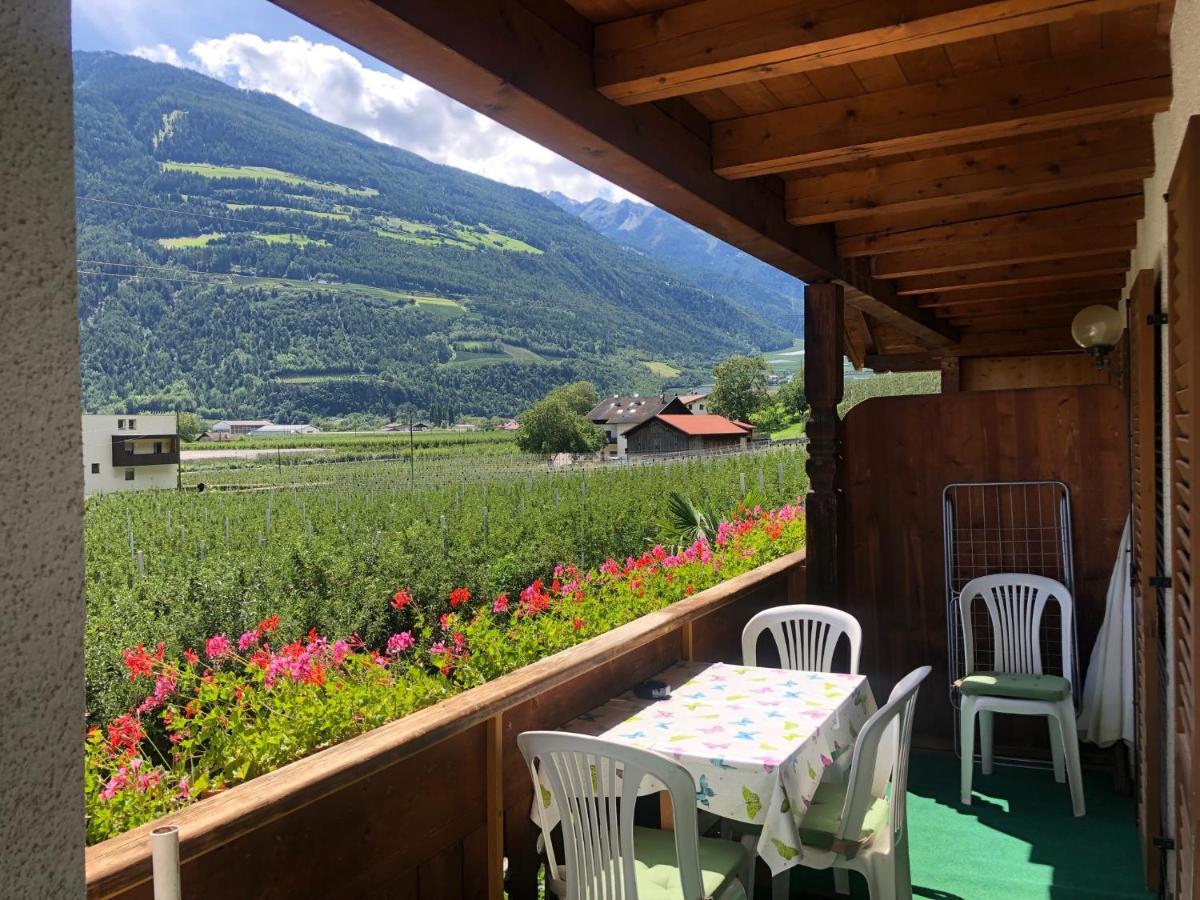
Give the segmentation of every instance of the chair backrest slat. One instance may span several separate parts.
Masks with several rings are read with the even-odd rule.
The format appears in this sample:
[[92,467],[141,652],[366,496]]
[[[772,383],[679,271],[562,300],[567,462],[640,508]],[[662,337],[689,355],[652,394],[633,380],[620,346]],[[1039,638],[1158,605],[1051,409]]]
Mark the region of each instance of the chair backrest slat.
[[845,611],[819,605],[798,604],[775,607],[764,611],[752,617],[743,630],[742,641],[743,665],[757,665],[757,649],[760,638],[764,631],[770,634],[778,651],[781,667],[794,670],[830,672],[839,640],[845,635],[849,643],[851,674],[857,674],[861,649],[862,635],[861,626],[853,616]]
[[988,616],[993,646],[993,670],[1001,672],[1044,675],[1041,639],[1043,617],[1050,602],[1056,603],[1060,613],[1062,675],[1071,680],[1073,669],[1073,600],[1067,588],[1059,582],[1046,577],[1021,573],[999,573],[976,578],[966,584],[959,595],[959,609],[964,641],[965,674],[976,672],[975,645],[972,611],[975,600],[982,600]]
[[[651,752],[596,738],[562,732],[527,732],[518,736],[518,745],[526,761],[538,795],[534,805],[542,813],[544,805],[540,792],[539,771],[548,784],[562,821],[567,900],[637,900],[633,821],[638,788],[649,777],[667,789],[674,813],[676,854],[684,897],[704,897],[699,858],[695,784],[687,770],[670,759]],[[550,831],[543,818],[541,825],[552,878],[558,878],[559,868]]]
[[887,702],[867,720],[855,741],[845,803],[837,836],[841,840],[851,842],[857,841],[870,805],[876,798],[889,797],[889,826],[893,841],[905,826],[907,778],[913,720],[919,687],[932,669],[924,665],[905,676],[893,689]]

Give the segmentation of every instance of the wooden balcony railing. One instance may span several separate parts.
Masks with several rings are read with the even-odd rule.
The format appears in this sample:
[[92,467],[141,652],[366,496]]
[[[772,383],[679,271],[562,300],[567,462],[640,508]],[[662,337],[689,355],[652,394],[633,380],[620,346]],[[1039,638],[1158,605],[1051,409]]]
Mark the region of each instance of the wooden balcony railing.
[[[150,830],[167,821],[180,827],[182,880],[185,896],[230,898],[275,896],[360,897],[370,892],[420,900],[471,898],[530,900],[537,896],[535,830],[529,818],[532,788],[514,739],[529,729],[553,728],[682,659],[737,660],[742,626],[753,613],[770,606],[803,599],[805,554],[801,550],[472,690],[205,800],[175,814],[89,848],[85,859],[88,897],[150,897]],[[505,856],[509,869],[507,886],[501,882]]]

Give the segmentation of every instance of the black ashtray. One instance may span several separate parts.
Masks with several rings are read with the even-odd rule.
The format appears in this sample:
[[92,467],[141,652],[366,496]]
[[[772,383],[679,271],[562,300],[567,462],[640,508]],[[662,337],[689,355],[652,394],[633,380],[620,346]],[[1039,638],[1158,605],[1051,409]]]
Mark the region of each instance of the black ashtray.
[[634,695],[642,699],[653,700],[659,700],[668,698],[671,693],[670,687],[667,683],[656,680],[649,680],[637,685],[634,689]]

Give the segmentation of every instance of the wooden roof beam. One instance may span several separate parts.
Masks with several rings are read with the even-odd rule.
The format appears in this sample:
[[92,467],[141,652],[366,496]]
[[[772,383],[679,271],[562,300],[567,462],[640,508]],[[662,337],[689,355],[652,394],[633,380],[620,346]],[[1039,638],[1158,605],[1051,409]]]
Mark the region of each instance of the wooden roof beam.
[[1093,227],[1059,231],[1036,235],[994,239],[990,241],[964,244],[953,244],[883,255],[875,258],[873,270],[876,277],[890,279],[927,274],[987,268],[994,265],[1038,262],[1057,259],[1091,256],[1132,249],[1137,245],[1137,224],[1109,225],[1098,219]]
[[1087,296],[1093,298],[1094,302],[1109,302],[1119,299],[1125,280],[1124,275],[1111,274],[1105,275],[1062,279],[1031,284],[1002,285],[924,294],[917,298],[919,307],[937,310],[941,308],[1052,299],[1069,295]]
[[878,373],[895,372],[936,371],[940,368],[937,358],[928,354],[869,354],[865,357],[864,366]]
[[[1013,215],[1102,200],[1143,196],[1144,190],[1141,180],[1131,180],[1124,183],[1058,190],[1033,196],[1004,197],[977,201],[964,201],[955,205],[903,213],[898,213],[885,210],[858,218],[842,220],[836,223],[835,230],[840,242],[855,238],[872,239],[930,228],[969,223],[1000,216]],[[843,256],[870,255],[859,252],[852,252]],[[1127,123],[1129,128],[1141,127],[1135,123]]]
[[1127,196],[1055,207],[891,233],[864,234],[839,238],[837,245],[842,257],[856,257],[931,249],[951,245],[960,245],[999,239],[1031,238],[1042,235],[1053,235],[1065,230],[1091,228],[1097,226],[1134,223],[1142,217],[1144,209],[1144,194],[1138,193]]
[[1150,46],[1032,62],[963,76],[738,118],[713,124],[713,168],[724,177],[738,179],[823,165],[850,163],[891,155],[937,149],[969,143],[1151,115],[1169,108],[1171,93],[1171,70],[1168,46],[1161,42]]
[[794,224],[811,224],[886,214],[938,209],[965,203],[1002,199],[1027,198],[1068,189],[1130,183],[1148,177],[1154,169],[1153,133],[1148,121],[1134,125],[1101,127],[1037,140],[922,159],[878,164],[869,168],[789,178],[786,184],[787,217]]
[[859,62],[1078,18],[1145,6],[1146,0],[887,0],[702,0],[601,25],[595,29],[596,87],[606,96],[625,106],[823,68]]
[[1129,252],[1023,264],[1018,264],[901,278],[897,282],[897,291],[901,296],[970,289],[983,287],[1056,281],[1066,276],[1123,274],[1129,268]]
[[796,227],[785,221],[782,199],[770,183],[733,183],[712,172],[710,142],[687,122],[655,104],[627,109],[614,104],[595,90],[590,23],[565,4],[536,4],[536,11],[518,0],[365,0],[353,3],[333,3],[328,0],[274,0],[280,6],[688,222],[791,275],[808,281],[832,279],[844,282],[861,294],[864,311],[887,318],[925,345],[943,346],[956,340],[955,330],[906,298],[898,297],[889,283],[873,280],[867,267],[846,266],[837,255],[832,229]]

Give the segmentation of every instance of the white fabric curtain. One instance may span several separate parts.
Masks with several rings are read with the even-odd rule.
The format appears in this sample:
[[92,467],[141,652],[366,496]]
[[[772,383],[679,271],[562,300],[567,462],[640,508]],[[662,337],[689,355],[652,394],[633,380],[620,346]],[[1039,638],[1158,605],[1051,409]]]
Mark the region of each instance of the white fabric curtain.
[[1092,652],[1086,675],[1078,719],[1079,738],[1106,747],[1121,739],[1132,746],[1134,739],[1134,715],[1132,589],[1130,578],[1130,523],[1127,518],[1107,594],[1105,616]]

